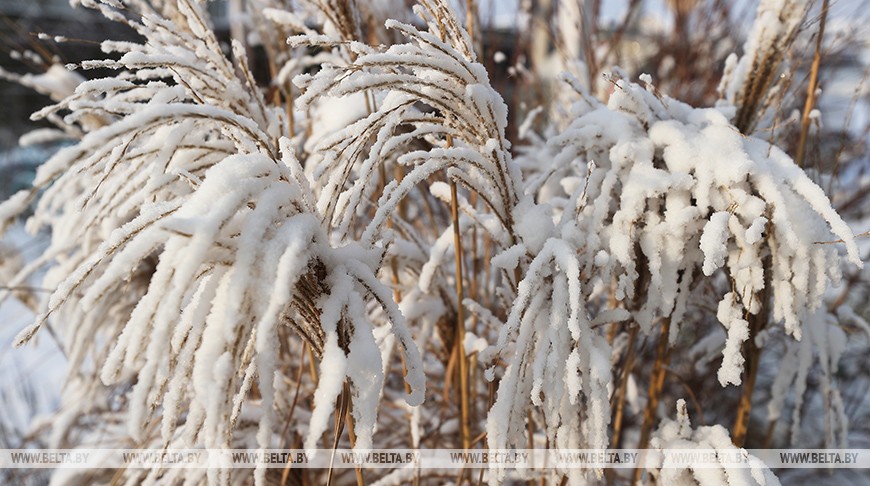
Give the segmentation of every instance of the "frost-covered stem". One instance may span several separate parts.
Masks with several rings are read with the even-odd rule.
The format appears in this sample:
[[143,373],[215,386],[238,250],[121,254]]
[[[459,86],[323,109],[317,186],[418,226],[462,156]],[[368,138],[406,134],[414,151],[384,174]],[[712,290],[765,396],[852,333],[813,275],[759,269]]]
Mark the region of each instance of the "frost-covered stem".
[[616,398],[615,409],[613,416],[613,433],[612,448],[619,448],[622,434],[622,423],[628,380],[631,374],[635,360],[636,342],[638,328],[637,324],[633,324],[630,331],[628,348],[624,365],[620,374],[619,387]]
[[747,376],[743,383],[743,387],[731,435],[734,444],[739,447],[743,446],[746,440],[749,419],[752,406],[752,397],[760,361],[761,348],[756,345],[756,337],[767,326],[770,290],[772,283],[770,279],[772,260],[769,254],[763,261],[763,272],[765,276],[764,286],[760,294],[760,310],[755,314],[750,314],[747,319],[749,323],[749,337],[744,343],[742,352],[745,358],[745,368],[747,372]]
[[759,330],[758,323],[759,319],[752,316],[750,324],[750,333],[744,347],[745,365],[747,372],[747,376],[744,382],[741,396],[738,405],[737,413],[732,433],[732,439],[735,445],[739,447],[743,447],[747,435],[749,418],[752,406],[751,400],[756,380],[761,350],[754,342]]
[[[669,342],[670,316],[662,320],[661,331],[657,347],[656,358],[650,377],[648,391],[648,400],[646,408],[644,412],[644,417],[637,449],[644,449],[648,446],[651,432],[655,421],[658,404],[663,387],[670,355]],[[634,470],[634,474],[632,484],[637,483],[643,470],[639,467]]]
[[822,54],[822,45],[827,14],[828,14],[829,0],[823,0],[822,9],[814,54],[807,91],[807,96],[803,110],[801,122],[801,129],[796,153],[795,162],[799,167],[803,168],[805,155],[806,142],[808,134],[810,122],[810,115],[815,103],[818,79],[818,75]]

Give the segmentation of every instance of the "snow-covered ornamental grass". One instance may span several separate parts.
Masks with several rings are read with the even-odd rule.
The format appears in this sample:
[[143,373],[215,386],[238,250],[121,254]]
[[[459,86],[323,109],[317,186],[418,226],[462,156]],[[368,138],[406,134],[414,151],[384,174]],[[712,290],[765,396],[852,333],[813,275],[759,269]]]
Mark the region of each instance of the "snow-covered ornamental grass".
[[[28,230],[51,229],[51,245],[4,286],[16,289],[47,267],[41,287],[54,290],[38,307],[39,317],[18,338],[20,344],[49,331],[60,340],[73,369],[49,434],[38,440],[50,447],[98,446],[252,448],[297,447],[547,447],[551,448],[668,447],[733,448],[770,439],[748,433],[750,420],[775,422],[789,402],[793,411],[791,438],[779,445],[797,444],[807,376],[818,355],[825,392],[826,447],[845,446],[849,425],[834,377],[846,340],[841,321],[825,303],[826,290],[841,277],[841,264],[863,266],[851,231],[818,185],[781,149],[759,133],[783,57],[807,12],[804,1],[762,1],[741,56],[729,58],[715,107],[696,108],[662,94],[648,74],[634,82],[616,69],[591,85],[566,69],[553,104],[534,109],[511,144],[508,109],[479,58],[475,34],[445,0],[421,0],[411,13],[380,2],[318,1],[287,6],[280,2],[249,2],[240,21],[247,34],[227,45],[218,40],[203,4],[194,1],[81,1],[136,30],[141,42],[102,42],[107,60],[88,60],[17,80],[52,95],[57,102],[34,115],[57,126],[36,136],[75,139],[42,166],[32,187],[0,205],[3,228],[32,206]],[[763,350],[773,342],[792,347],[770,392],[770,407],[751,406]],[[777,482],[770,472],[679,473],[663,470],[634,471],[637,480]],[[172,471],[125,470],[128,482],[177,480],[246,481],[245,470]],[[526,472],[558,484],[565,476],[578,484],[604,478],[598,470]],[[387,484],[410,481],[407,471],[367,471]],[[254,77],[253,54],[269,69],[268,85]],[[262,469],[253,474],[258,483],[281,479],[279,471]],[[113,77],[85,80],[94,67],[116,70]],[[494,483],[518,472],[492,469],[485,474]],[[842,321],[866,325],[855,313],[840,308]],[[326,472],[307,470],[308,480],[325,480]],[[341,480],[352,481],[354,471],[335,471]],[[609,478],[628,482],[631,471]],[[707,424],[693,431],[689,419]]]

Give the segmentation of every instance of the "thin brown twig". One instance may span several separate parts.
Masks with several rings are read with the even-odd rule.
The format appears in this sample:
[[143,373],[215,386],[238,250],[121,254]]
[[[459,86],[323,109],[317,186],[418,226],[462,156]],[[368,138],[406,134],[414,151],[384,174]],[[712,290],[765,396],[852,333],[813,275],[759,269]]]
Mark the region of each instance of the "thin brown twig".
[[[813,243],[816,244],[820,244],[818,245],[826,244],[830,244],[845,243],[845,241],[841,239],[837,239],[839,240],[827,241],[817,241]],[[870,230],[869,230],[862,233],[854,235],[854,238],[858,238],[863,237],[870,236]]]

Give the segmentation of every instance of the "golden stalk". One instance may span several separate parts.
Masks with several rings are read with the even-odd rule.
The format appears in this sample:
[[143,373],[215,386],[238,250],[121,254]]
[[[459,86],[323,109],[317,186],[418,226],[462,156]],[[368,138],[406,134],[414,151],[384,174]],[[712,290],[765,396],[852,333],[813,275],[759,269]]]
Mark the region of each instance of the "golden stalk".
[[[351,446],[355,448],[356,438],[354,430],[354,423],[351,411],[352,403],[349,385],[345,381],[343,392],[347,397],[344,417],[348,431],[348,435]],[[361,467],[357,466],[354,468],[357,482],[357,486],[365,486],[365,481]]]
[[800,167],[804,166],[805,151],[810,121],[810,114],[815,104],[819,70],[822,54],[822,45],[827,14],[828,14],[829,0],[823,0],[822,9],[814,54],[807,91],[807,96],[803,110],[801,121],[801,127],[795,160],[795,163]]
[[[463,271],[463,254],[459,222],[457,190],[455,180],[450,180],[451,198],[451,215],[453,230],[455,253],[456,290],[457,296],[457,316],[455,330],[454,351],[458,359],[459,386],[460,390],[460,415],[462,444],[464,449],[469,449],[471,437],[469,414],[468,366],[467,357],[464,349],[465,329],[464,308],[463,304],[464,296]],[[452,136],[447,137],[447,146],[453,146]]]

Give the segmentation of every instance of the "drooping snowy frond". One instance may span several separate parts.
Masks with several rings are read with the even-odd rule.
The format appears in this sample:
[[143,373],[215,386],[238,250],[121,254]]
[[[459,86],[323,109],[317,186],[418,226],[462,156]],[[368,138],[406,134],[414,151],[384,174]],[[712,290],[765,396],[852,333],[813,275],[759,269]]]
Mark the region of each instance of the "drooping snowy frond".
[[[605,267],[618,278],[618,299],[633,299],[641,273],[649,274],[648,289],[634,316],[646,330],[656,318],[683,312],[688,291],[702,274],[710,275],[719,268],[725,268],[743,313],[757,314],[762,305],[761,290],[771,286],[773,318],[784,321],[787,331],[800,337],[800,318],[817,307],[828,282],[839,280],[837,249],[815,243],[835,236],[844,241],[850,262],[862,266],[851,230],[835,212],[823,192],[781,150],[767,142],[740,134],[716,109],[697,109],[620,79],[608,104],[588,109],[552,142],[563,147],[555,162],[564,164],[578,157],[597,164],[590,174],[586,205],[577,211],[578,228],[588,236],[587,250],[591,255],[604,250],[610,257]],[[591,273],[595,261],[589,260],[586,271]]]
[[532,405],[543,408],[548,442],[558,448],[606,448],[608,444],[607,429],[610,419],[608,384],[611,379],[609,343],[593,330],[586,309],[586,299],[581,288],[581,270],[574,246],[561,239],[550,238],[527,268],[525,277],[519,284],[516,298],[507,321],[501,330],[499,341],[483,358],[488,361],[497,359],[510,342],[514,350],[498,388],[498,396],[487,420],[487,439],[491,448],[502,449],[515,447],[524,440],[524,423],[528,408]]
[[[509,145],[505,135],[506,109],[501,97],[492,89],[485,69],[477,61],[467,35],[446,3],[440,1],[423,2],[417,12],[426,19],[429,31],[422,31],[410,25],[390,20],[386,25],[404,35],[410,42],[379,50],[356,42],[346,45],[357,56],[349,66],[326,66],[314,76],[296,78],[305,91],[299,101],[304,105],[324,96],[345,98],[360,92],[367,95],[368,115],[320,142],[316,149],[327,153],[317,173],[325,180],[318,207],[342,233],[346,234],[351,221],[360,211],[379,164],[392,159],[411,168],[402,180],[389,182],[378,204],[378,210],[364,233],[363,239],[369,241],[403,197],[420,182],[436,172],[447,171],[448,176],[479,194],[488,208],[498,217],[504,231],[513,232],[510,210],[519,200],[519,176],[510,160]],[[414,140],[422,140],[428,149],[396,151]],[[291,38],[293,44],[311,42],[310,37]],[[424,103],[429,108],[421,112],[416,103]]]

